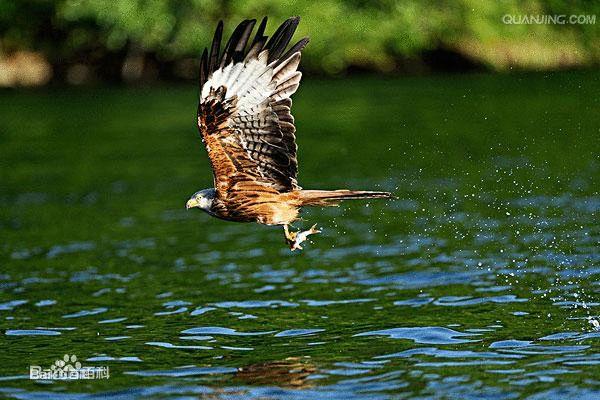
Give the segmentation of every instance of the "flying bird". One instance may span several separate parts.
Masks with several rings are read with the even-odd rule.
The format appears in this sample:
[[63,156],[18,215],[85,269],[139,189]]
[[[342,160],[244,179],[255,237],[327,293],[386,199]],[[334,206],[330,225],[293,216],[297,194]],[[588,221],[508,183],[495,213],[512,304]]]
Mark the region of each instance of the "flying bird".
[[334,206],[347,199],[391,198],[391,193],[378,191],[336,190],[304,190],[297,183],[298,166],[294,119],[290,111],[292,104],[291,95],[296,93],[302,75],[298,70],[302,51],[309,41],[307,36],[288,48],[299,22],[299,17],[288,18],[270,38],[264,35],[267,21],[266,16],[259,25],[253,40],[249,41],[257,20],[245,20],[238,25],[222,50],[223,22],[218,23],[210,49],[205,49],[201,57],[199,80],[200,89],[197,124],[213,170],[214,187],[198,191],[187,201],[186,208],[198,208],[215,217],[231,221],[283,226],[286,240],[291,250],[302,249],[301,244],[309,235],[319,233],[315,224],[307,231],[291,232],[288,225],[299,219],[300,209],[305,206]]

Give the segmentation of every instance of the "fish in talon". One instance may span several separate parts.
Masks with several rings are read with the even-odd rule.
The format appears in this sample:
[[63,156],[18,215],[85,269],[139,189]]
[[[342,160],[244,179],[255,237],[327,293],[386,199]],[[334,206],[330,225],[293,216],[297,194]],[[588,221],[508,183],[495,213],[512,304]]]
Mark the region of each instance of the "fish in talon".
[[314,224],[310,229],[305,231],[292,232],[290,233],[285,227],[286,233],[286,239],[290,247],[291,251],[297,250],[302,250],[303,248],[300,244],[307,240],[309,235],[316,234],[322,232],[316,228],[317,224]]

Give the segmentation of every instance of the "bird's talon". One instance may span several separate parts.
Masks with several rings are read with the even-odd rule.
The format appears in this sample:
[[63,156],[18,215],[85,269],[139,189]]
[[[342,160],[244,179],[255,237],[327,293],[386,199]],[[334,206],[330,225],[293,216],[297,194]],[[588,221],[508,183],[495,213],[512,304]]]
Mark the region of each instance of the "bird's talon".
[[307,240],[309,235],[316,234],[322,232],[316,228],[316,224],[314,224],[309,230],[303,231],[294,232],[290,232],[287,226],[288,225],[284,225],[284,229],[285,233],[286,241],[290,247],[291,251],[293,251],[297,249],[302,250],[303,248],[300,244]]

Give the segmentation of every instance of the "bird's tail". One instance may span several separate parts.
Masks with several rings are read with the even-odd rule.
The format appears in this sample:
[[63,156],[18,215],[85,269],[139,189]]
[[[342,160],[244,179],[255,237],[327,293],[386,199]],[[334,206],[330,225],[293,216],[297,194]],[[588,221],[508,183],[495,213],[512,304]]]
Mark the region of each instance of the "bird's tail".
[[337,190],[299,190],[301,205],[304,206],[334,206],[338,205],[340,201],[344,200],[361,199],[384,198],[393,198],[392,194],[388,192],[374,191]]

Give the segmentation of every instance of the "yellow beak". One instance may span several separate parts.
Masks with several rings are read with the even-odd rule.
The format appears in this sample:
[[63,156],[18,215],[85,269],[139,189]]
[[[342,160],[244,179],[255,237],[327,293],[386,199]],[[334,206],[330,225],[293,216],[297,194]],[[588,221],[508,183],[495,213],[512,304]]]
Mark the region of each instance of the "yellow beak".
[[198,205],[197,201],[193,198],[191,199],[189,199],[186,204],[186,209],[188,209],[196,207]]

